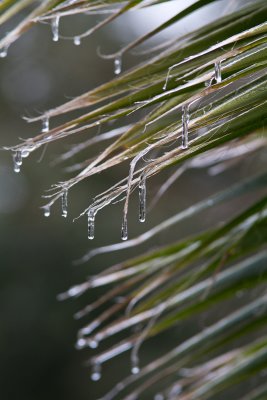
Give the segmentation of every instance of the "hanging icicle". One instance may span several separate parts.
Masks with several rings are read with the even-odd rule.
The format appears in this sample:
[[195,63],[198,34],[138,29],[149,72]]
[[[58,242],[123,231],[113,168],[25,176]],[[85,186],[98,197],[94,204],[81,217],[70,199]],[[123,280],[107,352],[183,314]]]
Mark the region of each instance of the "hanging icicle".
[[146,216],[146,177],[143,173],[140,178],[139,187],[139,221],[141,222],[145,222]]
[[91,208],[88,212],[88,239],[92,240],[93,238],[94,240],[95,224],[95,210]]
[[119,75],[121,73],[122,69],[122,59],[120,55],[119,57],[115,58],[114,63],[114,71],[115,75]]
[[182,108],[182,147],[183,149],[187,149],[188,147],[188,132],[189,116],[189,107],[188,105],[184,105]]
[[62,194],[61,201],[62,199],[62,216],[66,218],[67,216],[68,199],[68,191],[69,190],[65,189]]

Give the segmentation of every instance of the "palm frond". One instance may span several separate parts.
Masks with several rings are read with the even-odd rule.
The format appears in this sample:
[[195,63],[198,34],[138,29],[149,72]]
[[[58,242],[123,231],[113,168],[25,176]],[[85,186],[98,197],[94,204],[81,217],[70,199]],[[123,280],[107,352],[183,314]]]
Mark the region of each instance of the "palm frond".
[[[95,316],[78,332],[77,348],[96,348],[106,340],[106,347],[90,359],[93,380],[100,379],[102,363],[131,350],[132,375],[123,380],[104,396],[103,400],[117,399],[132,400],[141,398],[194,400],[211,399],[219,393],[241,383],[266,368],[267,356],[266,322],[267,302],[265,287],[267,276],[266,230],[267,208],[266,186],[267,176],[265,169],[232,186],[188,207],[134,238],[128,240],[128,214],[132,192],[137,188],[139,193],[139,221],[144,222],[146,218],[147,186],[155,175],[161,176],[163,171],[170,171],[171,175],[152,200],[153,207],[187,169],[209,168],[210,174],[218,174],[244,160],[250,155],[266,154],[267,62],[267,6],[265,0],[238,2],[236,9],[187,34],[152,48],[147,60],[122,74],[122,58],[126,53],[198,10],[222,2],[213,0],[195,0],[191,5],[113,54],[103,57],[114,59],[116,77],[110,81],[34,118],[27,122],[42,121],[42,131],[35,136],[7,149],[13,153],[15,171],[19,172],[23,159],[46,144],[88,131],[99,125],[106,126],[105,133],[91,137],[75,145],[56,160],[55,165],[69,161],[73,155],[80,157],[77,163],[66,168],[73,174],[70,179],[52,185],[43,209],[47,217],[55,201],[62,201],[62,215],[67,217],[67,196],[70,189],[92,176],[119,165],[129,163],[129,174],[120,181],[112,183],[103,193],[98,194],[80,215],[88,217],[88,239],[94,239],[96,214],[105,207],[123,200],[121,242],[91,250],[79,262],[87,262],[95,256],[137,246],[199,213],[238,198],[242,202],[250,194],[252,201],[221,224],[216,220],[211,228],[108,267],[103,271],[72,287],[58,298],[76,297],[99,287],[108,286],[105,294],[76,314],[76,318],[83,318],[93,311]],[[114,1],[43,1],[37,5],[31,0],[4,1],[0,5],[0,24],[4,23],[26,7],[30,9],[28,16],[0,41],[1,55],[5,56],[10,45],[35,24],[48,21],[52,26],[53,40],[74,40],[75,44],[124,14],[142,8],[156,6],[164,1],[132,0],[128,2]],[[223,312],[208,327],[190,337],[180,344],[174,343],[172,350],[141,368],[139,364],[139,352],[143,342],[191,319],[205,311],[213,312],[218,308]],[[68,38],[59,32],[59,22],[65,15],[98,13],[104,15],[100,22],[83,33]],[[101,144],[110,139],[114,140],[92,158],[84,159],[80,154],[96,143]],[[242,399],[263,399],[267,396],[265,384]],[[50,121],[64,114],[65,122],[50,128]],[[241,303],[234,296],[241,291],[248,293]],[[121,302],[110,305],[110,300],[121,295]],[[250,294],[255,287],[260,294],[256,300]],[[108,128],[108,123],[115,120],[118,125],[113,129]],[[231,314],[225,304],[230,301],[233,309]],[[242,345],[238,341],[242,336]]]

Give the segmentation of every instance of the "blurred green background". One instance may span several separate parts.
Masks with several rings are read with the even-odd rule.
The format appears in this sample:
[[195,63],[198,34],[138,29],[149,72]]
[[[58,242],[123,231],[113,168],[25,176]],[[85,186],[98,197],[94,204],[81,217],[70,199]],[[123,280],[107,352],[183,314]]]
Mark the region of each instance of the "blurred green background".
[[[59,303],[55,297],[70,286],[83,281],[85,277],[130,255],[136,254],[136,250],[99,257],[84,265],[73,266],[72,261],[80,257],[90,248],[119,241],[122,203],[111,206],[98,215],[96,225],[96,239],[92,242],[87,241],[87,222],[85,217],[72,224],[72,219],[87,207],[92,197],[115,182],[127,172],[127,165],[107,172],[79,185],[69,194],[69,218],[61,219],[59,205],[53,206],[50,219],[44,218],[39,207],[45,203],[41,197],[53,182],[69,177],[61,166],[52,168],[51,163],[72,142],[76,143],[98,132],[88,131],[66,142],[49,145],[44,155],[41,150],[25,160],[20,174],[13,173],[11,154],[1,151],[0,164],[0,286],[1,327],[0,332],[0,400],[40,400],[45,399],[74,400],[95,399],[130,371],[129,355],[125,355],[105,366],[101,383],[91,383],[89,367],[85,365],[93,351],[78,352],[74,347],[77,329],[86,321],[74,321],[73,314],[100,295],[101,291],[90,292],[78,299]],[[113,63],[97,56],[96,50],[99,46],[103,53],[111,53],[175,13],[184,3],[178,0],[170,8],[155,7],[151,10],[124,17],[76,46],[70,41],[52,42],[50,28],[47,24],[38,25],[12,46],[6,59],[0,59],[0,118],[1,146],[13,145],[21,138],[30,137],[40,132],[39,124],[27,124],[21,117],[32,116],[62,103],[113,77]],[[135,194],[131,202],[129,230],[131,237],[213,192],[227,186],[261,167],[261,161],[252,156],[245,163],[219,176],[212,177],[205,171],[200,170],[186,173],[174,186],[151,213],[145,226],[137,223],[137,200]],[[188,221],[170,232],[164,232],[142,248],[148,249],[210,226],[216,221],[223,221],[236,209],[247,205],[237,201]],[[178,327],[163,337],[149,342],[141,351],[141,364],[170,348],[170,344],[177,343],[207,323],[211,317],[204,314],[196,321],[186,324],[182,330]],[[166,39],[186,32],[219,14],[227,2],[222,1],[212,7],[206,8],[191,20],[186,19],[164,35]],[[61,33],[77,35],[100,20],[97,16],[86,16],[66,18],[60,25]],[[151,199],[169,173],[149,182],[148,193]],[[142,58],[134,53],[123,58],[123,70],[139,62]],[[0,32],[2,36],[15,25],[13,21]],[[111,128],[107,126],[102,128],[102,133]],[[129,122],[133,116],[124,121]]]

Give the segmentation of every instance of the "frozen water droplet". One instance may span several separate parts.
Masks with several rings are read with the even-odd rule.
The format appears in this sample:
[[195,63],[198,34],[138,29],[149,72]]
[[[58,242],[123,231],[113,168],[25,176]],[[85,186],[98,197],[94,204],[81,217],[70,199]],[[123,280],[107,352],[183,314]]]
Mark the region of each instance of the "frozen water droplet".
[[101,379],[101,365],[99,364],[95,364],[92,369],[91,378],[93,381],[97,381]]
[[114,71],[115,75],[119,75],[121,73],[122,67],[122,61],[121,57],[117,57],[114,61]]
[[138,374],[140,372],[140,368],[137,366],[135,366],[131,368],[132,375],[133,374]]
[[164,400],[164,396],[160,393],[158,393],[154,396],[154,400]]
[[83,338],[79,338],[76,343],[76,346],[74,346],[78,349],[81,349],[85,347],[87,345],[87,341]]
[[214,77],[213,75],[210,79],[205,82],[205,87],[207,87],[207,88],[211,86],[214,79]]
[[98,342],[94,339],[90,339],[88,343],[90,348],[94,349],[98,347]]
[[164,92],[167,88],[168,82],[170,76],[171,70],[171,68],[169,68],[166,76],[165,82],[163,88]]
[[8,50],[8,46],[6,46],[0,50],[0,58],[5,58],[7,55]]
[[22,164],[22,155],[20,150],[18,150],[18,152],[17,150],[13,156],[14,168],[14,172],[19,173],[20,171],[20,167]]
[[189,114],[189,109],[188,105],[184,105],[182,108],[182,147],[183,149],[187,149],[188,147],[188,132]]
[[95,210],[91,209],[89,209],[88,214],[88,239],[92,240],[93,238],[94,240],[95,223]]
[[79,46],[81,43],[81,38],[79,36],[75,36],[73,40],[74,44],[74,45]]
[[21,154],[23,159],[24,158],[25,158],[29,156],[30,152],[28,148],[24,148],[24,150],[23,148]]
[[57,42],[59,39],[59,24],[60,18],[61,17],[57,16],[52,20],[51,29],[52,27],[52,33],[53,37],[52,38],[54,42]]
[[20,166],[16,164],[14,164],[14,172],[19,173],[20,171]]
[[66,218],[67,217],[67,213],[68,199],[68,191],[69,190],[65,189],[62,194],[61,201],[62,199],[62,216]]
[[121,235],[121,239],[124,241],[128,239],[128,229],[127,216],[124,216],[123,219],[122,226]]
[[16,152],[14,156],[14,161],[15,161],[17,165],[21,166],[22,164],[22,154],[21,150],[20,150],[16,151]]
[[178,382],[176,385],[175,383],[169,392],[168,397],[170,397],[170,399],[175,399],[177,398],[179,394],[181,394],[183,389],[181,385]]
[[215,72],[215,79],[217,83],[221,83],[222,79],[221,72],[221,61],[217,61],[219,62],[216,62],[214,66]]
[[146,214],[146,178],[143,174],[140,179],[139,186],[139,221],[141,222],[145,222]]
[[49,131],[49,117],[47,116],[43,118],[42,123],[42,132],[44,133]]
[[49,217],[50,215],[50,206],[45,206],[44,209],[44,215],[45,217]]

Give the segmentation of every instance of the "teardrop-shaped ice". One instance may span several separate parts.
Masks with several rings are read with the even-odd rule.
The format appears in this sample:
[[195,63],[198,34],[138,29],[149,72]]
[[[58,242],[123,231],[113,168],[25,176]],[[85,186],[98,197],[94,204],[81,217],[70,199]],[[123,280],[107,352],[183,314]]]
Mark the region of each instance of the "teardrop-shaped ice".
[[42,121],[42,132],[45,133],[49,131],[49,117],[47,116],[45,116]]
[[3,47],[0,51],[0,58],[5,58],[7,55],[8,50],[8,46]]
[[50,215],[50,206],[48,205],[43,208],[44,210],[44,215],[45,217],[49,217]]
[[124,241],[128,239],[128,229],[127,216],[124,216],[123,219],[122,226],[121,235],[121,239]]
[[91,378],[93,381],[97,381],[101,379],[101,365],[96,363],[96,364],[93,365],[92,369]]
[[139,186],[139,221],[141,222],[145,222],[146,214],[146,178],[143,174],[140,179]]
[[122,69],[122,61],[121,57],[117,57],[116,59],[115,57],[114,64],[114,71],[115,75],[119,75],[121,73]]
[[222,79],[221,70],[221,61],[217,61],[214,66],[215,72],[215,77],[216,83],[221,83]]
[[187,149],[188,147],[188,132],[189,114],[189,107],[188,105],[184,105],[182,108],[182,147],[183,149]]
[[53,18],[51,26],[52,30],[52,38],[54,42],[57,42],[59,39],[59,26],[60,18],[59,16],[55,16],[57,17]]
[[81,40],[80,36],[75,36],[73,40],[74,45],[79,46],[81,44]]
[[95,223],[95,210],[93,209],[89,209],[88,214],[88,239],[90,239],[90,240],[94,239]]
[[67,216],[68,199],[68,191],[69,190],[65,189],[62,194],[61,201],[62,199],[62,216],[66,218]]

